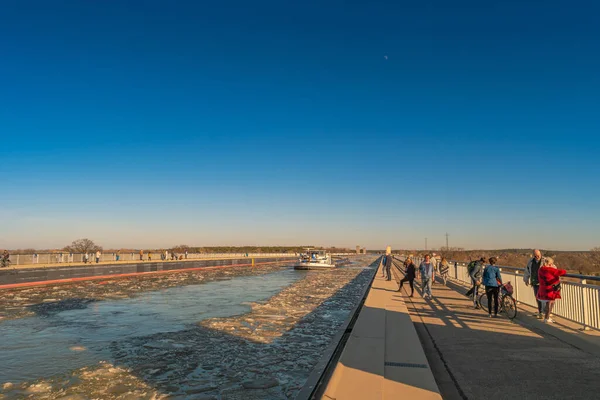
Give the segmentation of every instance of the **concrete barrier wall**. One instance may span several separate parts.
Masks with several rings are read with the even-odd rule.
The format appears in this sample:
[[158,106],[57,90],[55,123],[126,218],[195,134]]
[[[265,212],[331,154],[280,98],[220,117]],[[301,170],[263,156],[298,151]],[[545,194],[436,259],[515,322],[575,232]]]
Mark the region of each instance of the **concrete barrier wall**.
[[[11,254],[9,260],[13,266],[22,265],[39,264],[43,265],[54,264],[83,263],[84,255],[79,253],[72,254],[67,252],[59,252],[55,253],[23,254]],[[187,259],[226,258],[238,258],[245,257],[249,258],[256,257],[285,257],[295,255],[288,253],[249,253],[246,257],[246,253],[188,253]],[[139,250],[138,252],[122,252],[118,253],[120,261],[136,261],[140,260]],[[100,262],[109,262],[116,261],[117,253],[109,252],[111,253],[101,253]],[[153,260],[161,260],[161,252],[153,251],[149,253],[146,250],[143,255],[143,260],[147,260],[150,253]],[[95,261],[95,253],[89,253],[89,261]],[[176,253],[177,257],[182,256],[186,258],[185,253]]]
[[[239,265],[252,265],[252,258],[235,258],[216,260],[180,261],[144,263],[110,264],[93,264],[82,266],[61,266],[41,268],[17,269],[10,269],[0,270],[0,285],[9,285],[58,280],[64,280],[99,276],[142,273],[164,271],[181,270],[208,267]],[[296,259],[292,257],[268,257],[255,260],[256,264],[281,261],[290,261]]]

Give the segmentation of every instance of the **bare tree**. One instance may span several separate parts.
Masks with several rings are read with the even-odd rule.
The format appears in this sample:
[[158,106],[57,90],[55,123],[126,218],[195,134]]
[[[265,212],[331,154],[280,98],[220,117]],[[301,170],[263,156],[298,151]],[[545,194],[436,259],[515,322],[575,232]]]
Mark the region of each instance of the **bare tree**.
[[600,246],[599,246],[592,248],[591,251],[594,252],[600,252]]
[[102,247],[95,244],[92,240],[85,238],[73,241],[71,245],[65,247],[64,250],[75,253],[88,253],[95,252],[99,250],[101,251]]

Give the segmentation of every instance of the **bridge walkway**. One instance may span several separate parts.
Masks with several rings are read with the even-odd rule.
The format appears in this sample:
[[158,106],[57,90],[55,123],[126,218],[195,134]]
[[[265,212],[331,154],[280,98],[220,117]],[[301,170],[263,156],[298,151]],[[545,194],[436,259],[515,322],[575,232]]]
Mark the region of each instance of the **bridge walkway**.
[[[447,287],[438,281],[433,287],[433,299],[422,299],[420,286],[416,285],[414,298],[408,297],[409,289],[405,284],[402,294],[428,359],[442,395],[446,399],[596,399],[600,397],[600,347],[580,345],[565,335],[565,330],[558,326],[549,326],[525,315],[521,309],[521,316],[512,321],[505,317],[490,318],[486,311],[474,309],[471,301],[462,294],[467,290],[450,282]],[[395,278],[398,282],[403,275],[394,267]]]

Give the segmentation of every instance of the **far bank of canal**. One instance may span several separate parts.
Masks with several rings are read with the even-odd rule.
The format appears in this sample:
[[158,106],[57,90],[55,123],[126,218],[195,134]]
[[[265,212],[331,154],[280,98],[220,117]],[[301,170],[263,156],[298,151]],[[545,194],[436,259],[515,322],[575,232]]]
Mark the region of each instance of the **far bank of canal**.
[[[198,398],[213,399],[292,398],[299,391],[322,352],[358,300],[360,290],[372,277],[373,269],[365,268],[373,256],[344,268],[323,272],[304,272],[278,267],[244,277],[244,271],[219,272],[220,276],[206,279],[207,283],[185,283],[152,286],[155,290],[137,292],[124,289],[121,281],[104,282],[119,289],[119,296],[110,296],[108,289],[105,299],[68,297],[69,286],[46,288],[58,300],[26,305],[28,317],[0,322],[0,334],[4,338],[0,348],[0,384],[6,384],[0,398],[73,399],[101,398],[105,399]],[[135,279],[135,286],[148,284],[145,279]],[[160,278],[171,282],[183,279],[172,276]],[[13,293],[13,306],[17,307],[14,297],[21,298],[18,291]]]

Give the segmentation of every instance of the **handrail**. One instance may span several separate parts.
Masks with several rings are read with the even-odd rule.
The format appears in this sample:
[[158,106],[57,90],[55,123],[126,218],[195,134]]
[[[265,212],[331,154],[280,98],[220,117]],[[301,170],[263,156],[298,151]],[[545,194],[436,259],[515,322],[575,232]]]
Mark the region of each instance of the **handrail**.
[[[568,273],[564,275],[564,277],[577,278],[575,279],[594,281],[600,281],[600,276],[588,275]],[[497,267],[501,269],[505,269],[515,271],[524,272],[525,268],[514,267],[510,266],[505,266],[497,265]],[[455,262],[462,265],[467,265],[468,263],[451,260],[450,263],[454,263]]]

